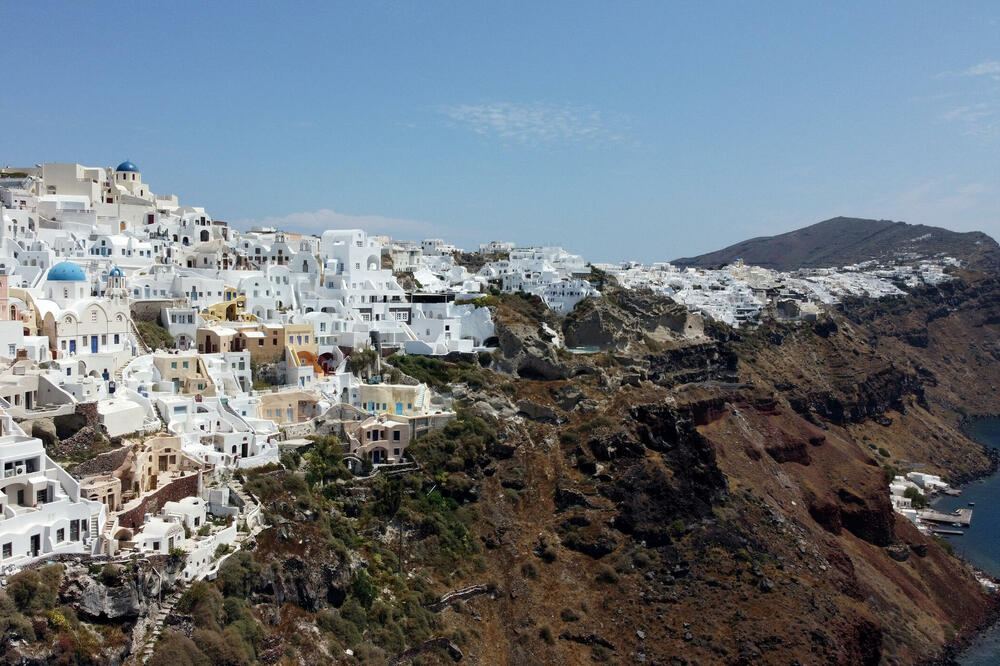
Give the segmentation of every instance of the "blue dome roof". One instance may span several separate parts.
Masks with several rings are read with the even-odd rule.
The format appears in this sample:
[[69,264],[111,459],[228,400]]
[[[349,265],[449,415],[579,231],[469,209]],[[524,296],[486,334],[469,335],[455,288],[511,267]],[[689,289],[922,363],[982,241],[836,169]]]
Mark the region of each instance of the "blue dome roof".
[[109,277],[122,277],[123,273],[119,267],[115,266],[116,267],[113,267],[109,274]]
[[117,172],[139,172],[139,168],[135,164],[130,161],[126,160],[118,165],[115,170]]
[[48,281],[86,281],[86,276],[82,268],[72,262],[64,261],[53,266],[49,271],[47,277]]

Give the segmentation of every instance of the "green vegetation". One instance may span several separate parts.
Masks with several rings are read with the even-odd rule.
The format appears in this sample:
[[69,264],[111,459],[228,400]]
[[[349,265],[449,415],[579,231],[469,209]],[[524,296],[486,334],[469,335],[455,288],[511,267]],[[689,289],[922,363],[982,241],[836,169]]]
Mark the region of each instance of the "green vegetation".
[[270,369],[265,370],[265,365],[257,361],[251,360],[250,366],[251,370],[252,386],[254,390],[267,390],[281,385],[272,381],[273,377]]
[[[25,570],[9,578],[6,590],[0,591],[0,642],[8,646],[13,640],[39,644],[40,649],[45,650],[53,663],[96,665],[103,662],[99,645],[109,642],[100,638],[95,629],[81,622],[72,608],[58,605],[59,593],[64,570],[62,565],[52,563],[37,570]],[[120,630],[101,631],[116,644],[123,638]]]
[[459,299],[455,301],[455,305],[471,304],[477,307],[496,307],[500,304],[500,300],[497,296],[490,294],[472,299]]
[[433,431],[411,443],[408,449],[409,453],[427,469],[441,486],[448,488],[451,473],[471,470],[476,462],[485,455],[486,449],[497,441],[496,424],[487,421],[464,410],[460,410],[456,418],[441,429]]
[[538,322],[544,322],[554,325],[558,325],[558,317],[544,302],[539,296],[522,292],[517,292],[513,294],[502,294],[498,297],[502,307],[506,309],[517,313],[531,321]]
[[174,348],[175,344],[175,340],[168,330],[155,321],[136,321],[135,324],[140,338],[146,346],[154,350],[162,348],[167,349]]
[[364,348],[357,348],[352,351],[348,358],[348,365],[351,372],[358,377],[369,377],[378,357],[378,352],[369,346]]
[[932,536],[936,542],[951,556],[955,556],[955,550],[953,544],[947,539],[937,535]]
[[[475,515],[473,486],[488,449],[497,439],[496,424],[462,411],[445,428],[425,435],[411,444],[411,452],[422,464],[422,472],[390,478],[380,475],[354,487],[331,481],[351,479],[342,461],[342,444],[334,437],[317,438],[302,458],[302,472],[295,473],[276,465],[245,471],[244,487],[264,503],[270,523],[282,527],[262,533],[258,550],[235,552],[222,563],[216,581],[192,584],[178,605],[177,612],[190,616],[191,636],[166,631],[157,645],[152,664],[248,664],[263,658],[263,646],[278,642],[286,647],[281,663],[308,660],[317,657],[317,638],[328,653],[337,655],[350,648],[360,663],[386,663],[392,656],[442,633],[441,616],[427,609],[453,582],[485,570],[480,543],[471,530]],[[267,624],[251,610],[279,584],[289,589],[309,581],[321,570],[331,589],[311,608],[286,603],[279,624]],[[304,636],[299,629],[303,624],[318,627],[319,635]],[[525,576],[540,576],[539,565],[525,563]],[[437,589],[430,588],[428,574],[439,583]]]
[[338,438],[331,436],[329,437],[315,438],[313,446],[302,456],[307,465],[305,480],[311,487],[324,484],[339,479],[349,479],[352,475],[343,462],[342,452],[343,447]]
[[397,354],[390,357],[389,362],[398,369],[417,380],[424,383],[433,388],[447,390],[451,383],[463,382],[474,388],[479,388],[485,384],[485,378],[480,367],[473,363],[466,361],[448,362],[435,357],[416,355],[407,355]]
[[883,447],[879,447],[878,450],[879,454],[885,458],[889,458],[891,455],[889,451]]
[[924,508],[929,504],[924,494],[915,488],[908,486],[904,492],[904,497],[911,499],[912,506],[917,509]]

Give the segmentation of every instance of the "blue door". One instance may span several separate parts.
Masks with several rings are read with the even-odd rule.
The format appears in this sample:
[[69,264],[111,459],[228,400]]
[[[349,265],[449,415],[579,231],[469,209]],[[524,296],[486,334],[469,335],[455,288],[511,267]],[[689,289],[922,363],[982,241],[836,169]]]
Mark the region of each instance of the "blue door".
[[75,354],[76,350],[76,340],[74,339],[69,341],[69,353],[71,354]]
[[95,354],[98,353],[98,336],[94,335],[91,338],[91,352]]
[[402,415],[403,411],[403,406],[402,402],[397,402],[396,405],[396,414],[398,415]]

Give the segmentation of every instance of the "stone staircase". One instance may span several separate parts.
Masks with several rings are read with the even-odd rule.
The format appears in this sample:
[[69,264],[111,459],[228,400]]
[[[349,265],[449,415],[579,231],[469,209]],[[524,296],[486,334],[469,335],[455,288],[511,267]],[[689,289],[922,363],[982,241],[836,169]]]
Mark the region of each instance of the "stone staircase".
[[155,645],[161,635],[166,619],[173,611],[180,599],[186,589],[187,585],[184,585],[173,592],[166,598],[163,601],[151,617],[153,625],[153,629],[142,650],[141,655],[141,663],[148,663],[155,649]]

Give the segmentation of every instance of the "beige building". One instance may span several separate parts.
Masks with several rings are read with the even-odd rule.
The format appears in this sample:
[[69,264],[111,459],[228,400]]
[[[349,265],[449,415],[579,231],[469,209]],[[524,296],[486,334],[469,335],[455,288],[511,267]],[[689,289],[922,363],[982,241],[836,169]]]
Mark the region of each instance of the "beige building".
[[283,327],[263,324],[258,328],[241,328],[238,332],[233,344],[233,351],[249,351],[252,362],[261,363],[279,362],[284,356],[284,336]]
[[307,421],[320,414],[321,409],[318,396],[308,391],[285,391],[261,395],[257,407],[257,418],[272,420],[282,425]]
[[362,423],[357,433],[357,442],[351,441],[351,452],[360,458],[369,460],[373,463],[396,463],[402,461],[405,450],[410,440],[411,428],[410,423],[404,420],[397,420],[382,415],[377,417],[371,417]]
[[135,496],[154,490],[175,478],[202,470],[207,467],[182,453],[180,436],[159,436],[148,439],[134,449],[134,458],[116,472],[121,481],[122,493]]
[[237,335],[237,331],[231,328],[220,326],[211,326],[209,327],[202,327],[197,329],[197,347],[199,352],[204,353],[225,353],[233,350],[233,343]]
[[194,354],[154,354],[153,362],[161,377],[161,381],[174,383],[176,393],[185,394],[199,394],[211,396],[215,395],[215,387],[208,374],[200,357]]
[[81,482],[80,487],[81,494],[84,498],[106,504],[109,513],[121,510],[122,506],[121,489],[121,480],[113,475],[103,475],[88,478]]

